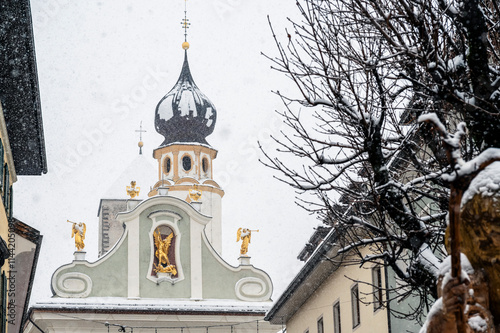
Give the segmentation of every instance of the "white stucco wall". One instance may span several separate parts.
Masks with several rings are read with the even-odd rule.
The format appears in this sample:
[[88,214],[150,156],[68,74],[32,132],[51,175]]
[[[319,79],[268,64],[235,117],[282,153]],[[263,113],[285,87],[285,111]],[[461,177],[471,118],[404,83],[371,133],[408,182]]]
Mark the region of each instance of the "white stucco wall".
[[[326,280],[304,304],[301,308],[286,324],[288,333],[303,333],[308,330],[311,333],[317,333],[317,320],[323,316],[324,332],[334,332],[333,323],[333,306],[338,300],[340,303],[341,325],[341,332],[371,333],[375,332],[379,333],[388,332],[388,327],[387,314],[386,310],[381,308],[375,311],[373,304],[364,304],[360,301],[360,325],[354,328],[352,324],[351,287],[356,283],[352,280],[359,280],[371,283],[372,279],[371,267],[361,268],[357,266],[349,266],[340,268]],[[359,293],[360,299],[370,303],[373,302],[372,286],[364,283],[358,283]],[[382,267],[382,286],[385,285],[384,275]]]

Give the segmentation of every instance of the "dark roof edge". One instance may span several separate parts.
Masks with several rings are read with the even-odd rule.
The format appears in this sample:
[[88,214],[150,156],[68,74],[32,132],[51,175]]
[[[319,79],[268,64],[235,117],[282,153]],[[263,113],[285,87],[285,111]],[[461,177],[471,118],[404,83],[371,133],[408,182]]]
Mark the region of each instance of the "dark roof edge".
[[[333,227],[323,241],[295,277],[265,316],[264,320],[269,321],[273,320],[275,316],[282,307],[286,305],[291,296],[294,292],[305,280],[309,276],[316,266],[322,262],[326,253],[331,250],[334,241],[337,239],[338,233],[336,229]],[[289,314],[290,317],[293,314]]]
[[33,75],[33,84],[38,93],[36,93],[36,104],[35,106],[37,115],[38,129],[38,136],[40,148],[41,170],[42,174],[46,174],[48,170],[47,169],[47,162],[45,145],[44,138],[43,123],[41,107],[40,91],[39,86],[38,73],[36,59],[36,53],[35,48],[33,22],[31,10],[31,4],[28,0],[28,9],[27,13],[29,24],[29,29],[32,37],[30,41],[32,53],[32,64],[35,75]]

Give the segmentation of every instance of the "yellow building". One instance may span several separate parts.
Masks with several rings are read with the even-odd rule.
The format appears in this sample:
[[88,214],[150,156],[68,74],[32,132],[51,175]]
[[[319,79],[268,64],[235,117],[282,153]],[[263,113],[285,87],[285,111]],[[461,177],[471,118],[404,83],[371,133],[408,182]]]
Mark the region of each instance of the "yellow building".
[[13,217],[13,185],[20,175],[40,175],[47,172],[36,64],[30,6],[29,0],[3,1],[0,15],[0,86],[0,268],[0,333],[9,332],[19,332],[25,320],[41,239],[39,232]]
[[382,301],[385,296],[384,288],[385,284],[385,270],[383,266],[373,264],[369,267],[360,268],[356,265],[345,266],[345,258],[335,257],[339,248],[335,245],[338,241],[338,233],[333,227],[307,260],[304,266],[274,305],[265,318],[273,324],[280,325],[289,333],[312,333],[335,332],[378,333],[389,332],[389,322],[387,309],[382,306]]

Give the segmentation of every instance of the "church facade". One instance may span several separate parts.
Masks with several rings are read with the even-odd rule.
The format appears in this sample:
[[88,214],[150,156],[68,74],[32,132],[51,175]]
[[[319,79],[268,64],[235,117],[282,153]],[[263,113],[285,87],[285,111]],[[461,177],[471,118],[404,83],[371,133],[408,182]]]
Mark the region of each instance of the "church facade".
[[[74,260],[56,270],[52,277],[51,286],[54,296],[49,300],[35,304],[31,309],[29,322],[24,332],[167,332],[277,332],[280,328],[262,320],[271,307],[272,283],[267,273],[253,266],[248,256],[242,254],[239,266],[234,267],[225,262],[220,255],[222,247],[221,228],[221,202],[224,192],[214,179],[212,163],[218,152],[204,139],[213,131],[216,120],[216,108],[195,84],[190,72],[187,55],[188,44],[184,42],[185,56],[181,74],[173,89],[160,100],[156,109],[155,128],[165,139],[153,154],[158,163],[158,181],[152,186],[146,200],[135,199],[135,183],[128,187],[129,200],[102,200],[99,210],[101,234],[99,258],[96,262],[87,262],[84,251],[76,251]],[[75,236],[83,242],[85,230],[75,226]]]

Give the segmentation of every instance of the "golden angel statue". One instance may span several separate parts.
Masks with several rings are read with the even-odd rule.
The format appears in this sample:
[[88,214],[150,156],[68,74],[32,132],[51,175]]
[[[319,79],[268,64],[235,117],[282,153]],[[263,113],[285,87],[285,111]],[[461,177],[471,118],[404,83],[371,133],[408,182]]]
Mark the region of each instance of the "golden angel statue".
[[245,228],[239,228],[237,232],[237,243],[241,238],[242,242],[240,252],[241,255],[245,255],[248,251],[248,246],[251,240],[251,232],[254,231],[259,232],[259,230],[252,230]]
[[160,231],[157,229],[154,233],[154,239],[156,250],[154,255],[158,258],[159,264],[156,266],[154,271],[158,273],[170,273],[173,275],[177,275],[177,272],[175,268],[175,265],[171,265],[168,256],[170,248],[174,233],[172,232],[164,239],[162,239]]
[[75,246],[78,251],[82,251],[85,246],[84,242],[86,230],[86,224],[81,222],[80,223],[72,222],[68,220],[66,221],[72,223],[72,233],[71,237],[76,239],[75,240]]
[[128,196],[129,194],[130,198],[134,198],[139,195],[140,191],[140,187],[136,187],[136,181],[131,181],[131,186],[127,186],[126,188],[127,194]]

